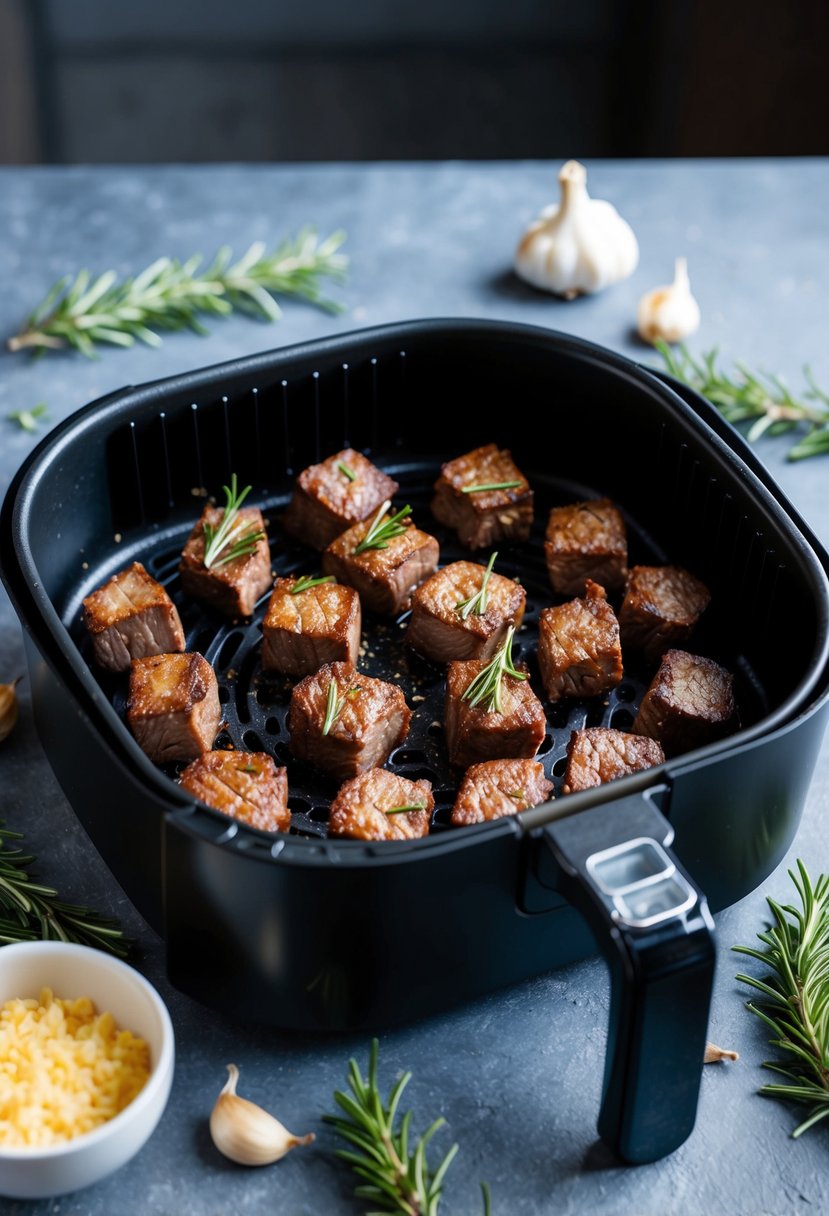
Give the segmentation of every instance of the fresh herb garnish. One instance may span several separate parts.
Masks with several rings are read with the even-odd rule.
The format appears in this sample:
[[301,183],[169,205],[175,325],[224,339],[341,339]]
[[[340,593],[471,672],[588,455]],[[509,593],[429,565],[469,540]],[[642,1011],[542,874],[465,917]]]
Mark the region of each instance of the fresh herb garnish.
[[46,421],[49,417],[46,403],[39,403],[29,410],[10,411],[7,415],[8,420],[17,423],[23,431],[34,432],[38,429],[40,421]]
[[342,712],[347,699],[351,699],[362,691],[362,686],[358,685],[351,686],[343,696],[338,696],[339,691],[336,680],[331,678],[328,688],[326,711],[322,731],[323,736],[328,735],[332,727]]
[[771,973],[760,979],[740,973],[736,978],[759,991],[762,999],[747,1005],[774,1033],[770,1043],[788,1054],[786,1059],[766,1062],[763,1066],[788,1078],[787,1083],[763,1085],[759,1092],[773,1097],[807,1103],[813,1106],[811,1113],[791,1134],[795,1138],[829,1115],[829,875],[821,875],[813,885],[803,861],[797,860],[798,873],[788,871],[802,906],[780,905],[770,898],[766,899],[775,922],[765,931],[757,934],[765,949],[736,945],[735,950],[759,960]]
[[338,461],[336,465],[337,469],[351,482],[356,481],[356,473],[342,461]]
[[517,789],[508,793],[508,797],[515,800],[520,801],[526,801],[526,796],[524,791]]
[[308,590],[319,585],[336,582],[334,575],[316,577],[308,576],[303,576],[299,578],[290,590],[290,595],[296,595]]
[[497,483],[480,483],[462,487],[461,492],[467,494],[489,491],[494,491],[511,489],[519,487],[522,483],[519,479]]
[[487,588],[491,572],[498,555],[496,550],[491,556],[484,573],[479,591],[465,600],[458,602],[455,606],[455,610],[465,622],[472,613],[479,616],[485,613],[488,600]]
[[510,625],[504,642],[493,657],[471,682],[460,698],[469,702],[471,707],[482,706],[485,712],[502,713],[501,690],[502,679],[505,674],[522,681],[528,678],[527,673],[520,672],[515,668],[512,658],[512,649],[514,626]]
[[231,487],[223,486],[226,502],[221,522],[215,527],[205,522],[203,529],[205,545],[203,564],[206,569],[217,568],[239,557],[246,556],[254,551],[259,541],[265,537],[265,533],[254,526],[245,530],[245,523],[238,519],[240,509],[251,488],[250,484],[239,494],[237,487],[237,478],[235,472],[231,478]]
[[360,554],[370,549],[384,549],[388,547],[389,541],[404,533],[408,529],[403,522],[411,513],[411,507],[407,505],[386,520],[384,518],[391,504],[388,500],[381,505],[364,537],[353,550],[355,556]]
[[422,811],[426,809],[426,802],[420,802],[389,808],[383,812],[387,815],[393,815],[416,811]]
[[242,766],[237,766],[237,771],[245,773],[255,774],[258,775],[260,771],[256,766],[249,762]]

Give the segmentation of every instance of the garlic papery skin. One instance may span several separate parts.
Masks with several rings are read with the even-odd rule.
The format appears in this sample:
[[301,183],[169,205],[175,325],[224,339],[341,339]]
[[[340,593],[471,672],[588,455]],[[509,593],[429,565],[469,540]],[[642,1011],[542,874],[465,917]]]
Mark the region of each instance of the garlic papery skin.
[[676,259],[673,284],[659,287],[645,294],[640,301],[637,310],[637,328],[640,335],[645,341],[653,343],[660,340],[670,343],[679,342],[694,333],[699,327],[701,316],[699,307],[691,292],[686,259],[682,257]]
[[315,1138],[313,1133],[300,1137],[293,1135],[276,1119],[260,1107],[235,1093],[240,1071],[234,1064],[227,1065],[229,1077],[217,1100],[210,1117],[210,1131],[214,1144],[222,1154],[238,1164],[253,1166],[270,1164],[280,1159],[297,1146],[310,1144]]
[[517,249],[514,262],[517,275],[536,287],[572,299],[581,294],[592,294],[630,276],[638,264],[639,252],[636,238],[631,228],[610,203],[590,198],[586,186],[586,168],[577,161],[569,161],[561,169],[558,176],[561,189],[561,203],[548,206],[527,230]]

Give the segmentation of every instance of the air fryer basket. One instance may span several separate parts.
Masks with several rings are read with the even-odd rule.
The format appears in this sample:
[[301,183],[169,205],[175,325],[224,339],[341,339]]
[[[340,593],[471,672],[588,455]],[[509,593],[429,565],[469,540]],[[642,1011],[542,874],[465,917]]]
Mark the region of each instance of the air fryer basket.
[[[170,978],[208,1004],[283,1026],[356,1027],[412,1016],[584,954],[592,947],[578,906],[612,965],[614,1038],[600,1128],[621,1155],[636,1161],[662,1155],[687,1135],[693,1121],[713,962],[709,913],[695,880],[722,906],[753,888],[775,865],[793,837],[823,727],[826,701],[827,599],[825,571],[787,508],[669,387],[623,359],[558,334],[495,323],[425,322],[376,330],[275,353],[123,392],[80,413],[47,438],[18,477],[4,506],[1,542],[6,583],[27,626],[39,729],[70,801],[128,894],[167,937]],[[441,673],[405,651],[403,622],[368,621],[361,667],[402,684],[415,715],[411,734],[389,763],[404,775],[429,777],[437,793],[433,832],[423,841],[378,845],[326,839],[324,823],[333,789],[323,776],[291,760],[285,722],[290,683],[262,677],[257,659],[264,599],[251,622],[226,623],[179,596],[176,560],[203,500],[236,473],[268,518],[277,572],[316,572],[319,559],[284,538],[278,522],[296,471],[347,443],[365,450],[402,483],[399,497],[440,540],[442,563],[464,556],[449,534],[428,522],[429,492],[442,459],[492,440],[509,447],[536,489],[536,526],[530,545],[499,547],[498,570],[520,578],[528,593],[527,623],[518,640],[533,672],[537,614],[550,599],[541,542],[549,506],[605,494],[621,504],[630,530],[632,562],[677,562],[703,577],[715,597],[692,647],[725,663],[736,675],[741,728],[732,736],[655,770],[497,822],[456,832],[447,825],[457,780],[447,762],[442,735]],[[290,769],[292,832],[281,837],[253,831],[191,800],[140,752],[123,724],[124,680],[92,672],[78,614],[83,595],[136,557],[167,585],[182,611],[188,643],[215,664],[225,711],[224,745],[270,752]],[[610,697],[552,707],[540,758],[559,791],[564,750],[573,726],[629,726],[651,672],[633,662]],[[647,1061],[666,1067],[666,1005],[683,1008],[687,1027],[671,1026],[673,1092],[656,1099]],[[406,974],[400,972],[393,927],[408,917]],[[674,833],[686,869],[668,852]]]

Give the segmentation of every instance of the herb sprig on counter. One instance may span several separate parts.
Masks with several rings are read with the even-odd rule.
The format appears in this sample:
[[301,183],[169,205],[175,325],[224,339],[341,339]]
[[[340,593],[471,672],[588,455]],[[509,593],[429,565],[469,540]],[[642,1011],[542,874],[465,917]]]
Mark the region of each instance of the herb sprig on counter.
[[818,386],[809,368],[803,369],[806,386],[799,399],[793,395],[781,377],[764,373],[754,373],[738,362],[730,376],[718,366],[718,350],[714,349],[695,358],[683,344],[673,349],[661,340],[655,344],[664,361],[667,372],[705,397],[734,425],[751,423],[745,435],[751,443],[764,434],[775,435],[794,430],[802,431],[801,436],[788,453],[788,459],[793,461],[829,453],[829,394]]
[[30,409],[12,411],[7,414],[7,420],[17,423],[21,430],[31,433],[37,432],[41,422],[49,421],[49,413],[45,403],[41,402]]
[[368,530],[363,538],[355,547],[353,552],[355,556],[371,549],[384,549],[388,547],[389,541],[404,533],[407,529],[406,520],[411,514],[411,507],[407,505],[391,516],[385,519],[391,503],[387,500],[379,508]]
[[260,540],[265,538],[265,533],[254,526],[246,529],[238,518],[240,509],[251,489],[250,484],[239,493],[236,475],[232,473],[230,487],[223,486],[226,501],[221,521],[215,526],[205,522],[203,529],[205,545],[203,563],[206,569],[214,569],[226,564],[235,559],[252,553]]
[[791,1133],[795,1138],[829,1115],[829,875],[821,875],[814,885],[802,861],[797,861],[797,873],[788,871],[800,900],[800,907],[767,900],[774,922],[758,936],[763,949],[737,945],[734,950],[759,960],[770,973],[762,978],[741,974],[736,978],[757,990],[761,997],[747,1006],[774,1032],[770,1043],[786,1054],[784,1059],[766,1062],[763,1066],[787,1078],[784,1083],[771,1083],[761,1087],[760,1094],[805,1103],[814,1109]]
[[305,228],[269,253],[264,242],[256,242],[234,263],[231,248],[223,246],[209,265],[202,269],[204,259],[199,253],[182,262],[168,257],[159,258],[135,277],[120,281],[112,269],[95,278],[85,269],[59,280],[29,317],[23,330],[6,341],[11,351],[30,349],[39,353],[72,347],[90,358],[101,343],[129,347],[139,340],[154,347],[160,344],[159,332],[189,329],[201,334],[207,333],[199,318],[208,315],[224,317],[238,310],[268,321],[277,321],[282,313],[273,295],[295,296],[333,313],[340,307],[322,294],[322,280],[342,282],[349,261],[339,250],[346,236],[339,231],[321,240],[312,228]]
[[502,713],[501,688],[504,675],[509,675],[521,681],[528,679],[527,673],[520,672],[515,668],[512,658],[512,648],[514,632],[514,626],[510,625],[503,644],[487,664],[470,683],[462,695],[462,700],[468,701],[472,707],[482,706],[485,712]]

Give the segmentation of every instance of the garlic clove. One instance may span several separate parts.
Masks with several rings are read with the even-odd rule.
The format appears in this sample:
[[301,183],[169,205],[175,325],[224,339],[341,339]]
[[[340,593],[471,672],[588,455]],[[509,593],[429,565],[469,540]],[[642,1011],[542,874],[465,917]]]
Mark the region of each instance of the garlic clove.
[[708,1042],[706,1045],[704,1055],[704,1064],[720,1062],[726,1059],[734,1061],[739,1060],[739,1053],[729,1049],[723,1049],[712,1043]]
[[17,697],[15,689],[20,677],[12,682],[5,684],[0,684],[0,742],[4,741],[12,731],[17,723],[19,710]]
[[644,340],[653,343],[659,340],[673,343],[681,341],[695,332],[699,327],[701,317],[699,307],[691,292],[686,259],[681,257],[676,259],[674,280],[672,284],[659,287],[647,293],[641,298],[637,310],[637,330]]
[[262,1108],[235,1094],[240,1071],[233,1063],[227,1066],[229,1075],[210,1116],[210,1131],[214,1144],[222,1154],[237,1163],[250,1166],[270,1164],[280,1159],[297,1146],[310,1144],[315,1138],[313,1132],[301,1138],[293,1135],[276,1119]]

